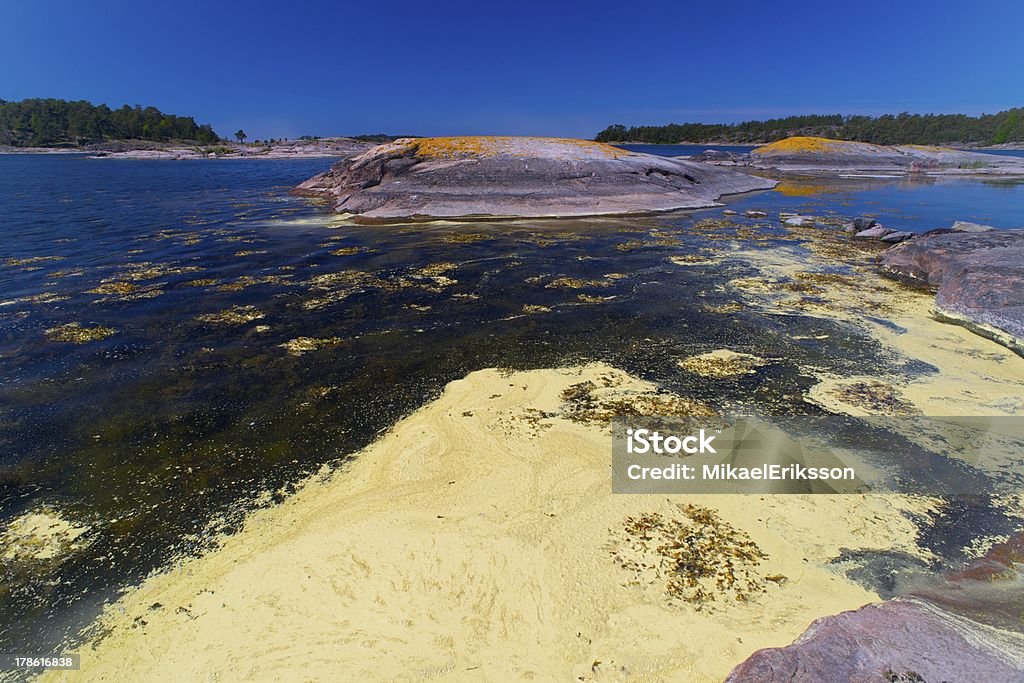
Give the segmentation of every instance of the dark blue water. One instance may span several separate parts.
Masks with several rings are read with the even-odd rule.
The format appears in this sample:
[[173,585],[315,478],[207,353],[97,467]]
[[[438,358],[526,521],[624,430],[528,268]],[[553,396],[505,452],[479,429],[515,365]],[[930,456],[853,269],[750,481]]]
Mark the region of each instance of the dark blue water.
[[[815,409],[800,398],[813,382],[804,367],[840,374],[908,371],[853,331],[826,320],[749,311],[718,312],[735,303],[725,281],[757,273],[726,256],[696,268],[673,265],[669,257],[706,257],[717,239],[749,240],[749,229],[780,244],[799,245],[808,238],[782,230],[776,221],[736,220],[736,230],[700,227],[702,218],[721,218],[721,208],[648,217],[371,226],[345,225],[321,206],[288,194],[290,187],[331,165],[330,159],[145,161],[56,156],[0,156],[0,525],[27,511],[47,509],[88,529],[81,548],[54,561],[0,561],[0,651],[22,651],[71,638],[118,589],[182,554],[202,550],[217,531],[231,531],[265,491],[286,491],[300,476],[354,452],[466,373],[485,367],[534,368],[603,360],[723,409],[802,414]],[[967,218],[1006,227],[1019,224],[1024,185],[963,180],[927,182],[861,180],[831,184],[796,182],[726,201],[731,206],[843,216],[873,213],[890,225],[922,230]],[[678,358],[724,346],[779,360],[763,373],[715,387],[679,369]],[[78,345],[53,334],[72,323],[110,334]],[[334,346],[297,356],[282,345],[301,337],[333,340]],[[526,315],[524,304],[544,308]]]

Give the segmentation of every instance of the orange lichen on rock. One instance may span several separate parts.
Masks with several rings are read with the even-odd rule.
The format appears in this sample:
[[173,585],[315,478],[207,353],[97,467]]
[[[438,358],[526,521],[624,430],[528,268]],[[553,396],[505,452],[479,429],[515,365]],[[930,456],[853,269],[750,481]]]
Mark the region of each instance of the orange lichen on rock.
[[441,137],[412,139],[406,142],[405,146],[414,150],[417,156],[427,158],[451,158],[469,156],[491,156],[496,155],[500,147],[500,141],[506,138],[482,136],[469,136],[465,137]]
[[752,151],[759,154],[774,152],[822,152],[833,151],[839,141],[825,138],[797,136],[788,138],[764,145]]
[[853,148],[874,148],[885,149],[879,146],[868,143],[846,141],[817,137],[795,136],[764,145],[752,151],[756,154],[783,153],[794,153],[809,152],[813,153],[830,152],[835,152]]
[[567,138],[523,137],[505,136],[457,136],[451,137],[416,138],[397,141],[401,145],[413,150],[417,157],[432,159],[448,159],[470,157],[489,157],[505,154],[516,156],[529,156],[534,149],[542,147],[547,148],[563,146],[569,150],[582,150],[590,154],[613,158],[628,156],[630,152],[605,144],[591,141]]

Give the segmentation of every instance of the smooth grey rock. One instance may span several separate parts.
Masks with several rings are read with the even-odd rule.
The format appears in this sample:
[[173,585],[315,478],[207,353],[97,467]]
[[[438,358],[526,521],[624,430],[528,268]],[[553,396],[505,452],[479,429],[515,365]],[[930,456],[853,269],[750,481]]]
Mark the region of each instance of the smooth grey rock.
[[1024,356],[1024,230],[994,230],[982,232],[948,232],[923,235],[888,249],[880,256],[880,270],[884,275],[936,291],[935,312],[940,319],[960,324],[977,333],[990,338]]
[[750,155],[709,149],[698,154],[687,157],[691,160],[707,163],[713,163],[717,165],[747,165],[750,160]]
[[897,599],[881,604],[874,604],[817,620],[790,646],[758,650],[732,671],[725,683],[818,683],[941,682],[979,681],[1024,682],[1023,654],[1019,635],[993,633],[968,620],[956,617],[921,602]]
[[732,216],[737,215],[736,211],[729,209],[727,209],[722,212],[724,216],[725,215]]
[[811,217],[801,216],[800,215],[789,217],[784,219],[783,223],[788,226],[795,227],[800,227],[809,226],[814,224],[814,219]]
[[854,239],[868,239],[879,240],[894,231],[879,225],[876,225],[872,227],[861,231],[854,235]]
[[405,138],[370,149],[298,185],[295,193],[331,197],[336,210],[368,219],[399,220],[412,218],[503,217],[552,217],[641,213],[713,206],[721,195],[773,188],[777,182],[706,164],[631,152],[591,141],[522,137]]
[[756,148],[751,152],[749,166],[786,172],[851,172],[907,174],[970,175],[1013,175],[1024,174],[1024,158],[995,155],[931,146],[915,145],[887,146],[858,142],[811,137],[792,137]]
[[881,241],[894,244],[902,242],[915,236],[915,233],[904,231],[892,231],[880,238]]
[[745,216],[749,218],[764,218],[768,216],[767,212],[756,210],[748,210],[744,212]]
[[865,231],[875,226],[877,222],[874,218],[861,216],[854,219],[853,226],[857,232]]
[[952,225],[951,230],[957,232],[986,232],[996,229],[990,226],[964,221],[957,221]]

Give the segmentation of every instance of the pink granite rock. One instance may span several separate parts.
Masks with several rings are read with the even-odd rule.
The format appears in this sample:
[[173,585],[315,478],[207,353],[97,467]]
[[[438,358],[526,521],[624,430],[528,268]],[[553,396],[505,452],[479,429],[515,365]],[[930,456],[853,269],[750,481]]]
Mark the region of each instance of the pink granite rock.
[[1016,682],[1024,681],[1019,644],[1015,648],[1011,635],[1005,641],[977,624],[951,615],[921,602],[897,599],[881,604],[875,604],[817,620],[790,646],[759,650],[732,671],[725,683],[862,683]]

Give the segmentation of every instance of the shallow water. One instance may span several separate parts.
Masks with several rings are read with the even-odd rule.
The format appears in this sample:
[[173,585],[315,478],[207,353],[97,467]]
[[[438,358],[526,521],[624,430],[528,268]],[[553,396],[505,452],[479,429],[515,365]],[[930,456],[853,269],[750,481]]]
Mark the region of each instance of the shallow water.
[[[808,177],[782,180],[775,190],[767,195],[762,203],[765,208],[786,211],[796,211],[813,215],[833,213],[849,216],[870,215],[887,227],[914,232],[922,232],[938,228],[948,228],[957,220],[980,223],[999,228],[1024,228],[1021,209],[1024,205],[1024,178],[986,179],[940,178],[843,178],[829,181]],[[745,200],[743,204],[758,204],[757,199]]]
[[[642,218],[359,226],[344,223],[314,203],[287,195],[290,187],[330,165],[330,160],[149,161],[0,155],[0,521],[43,506],[90,530],[80,537],[81,549],[64,557],[32,564],[4,562],[0,600],[0,649],[59,641],[89,619],[116,590],[173,557],[202,548],[217,531],[230,531],[248,508],[277,501],[299,477],[361,448],[400,418],[439,393],[447,382],[483,367],[531,368],[603,360],[727,410],[753,409],[784,414],[818,413],[801,395],[815,380],[800,369],[812,365],[840,374],[909,370],[846,327],[817,318],[728,310],[733,300],[723,282],[757,273],[730,259],[679,268],[668,257],[707,256],[716,245],[695,222],[722,215],[719,209]],[[948,180],[924,183],[859,181],[828,187],[810,182],[727,200],[734,209],[761,208],[848,216],[871,212],[893,227],[927,229],[962,219],[1011,226],[1024,197],[1024,186]],[[742,376],[710,387],[678,368],[678,358],[726,346],[779,361],[755,377]],[[114,332],[83,345],[57,341],[51,330],[70,323]],[[795,239],[776,225],[761,222],[756,239],[789,244]],[[323,347],[297,355],[303,346],[281,346],[300,338],[326,340]],[[815,339],[829,333],[831,348]]]

